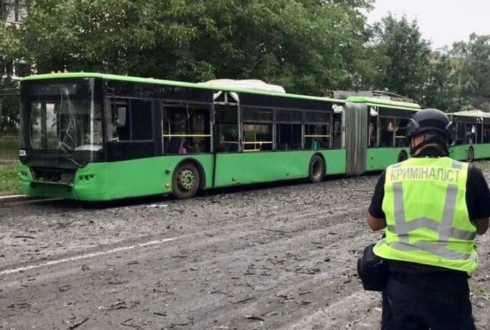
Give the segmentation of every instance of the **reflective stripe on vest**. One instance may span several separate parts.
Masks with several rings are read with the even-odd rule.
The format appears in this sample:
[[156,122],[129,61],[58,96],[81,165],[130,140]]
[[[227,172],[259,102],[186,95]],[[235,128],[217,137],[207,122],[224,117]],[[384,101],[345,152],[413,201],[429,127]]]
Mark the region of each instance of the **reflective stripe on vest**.
[[[387,177],[387,182],[392,180],[388,175],[396,177],[391,185],[394,205],[393,213],[394,219],[387,219],[387,225],[386,238],[377,244],[374,252],[382,257],[424,263],[421,257],[417,257],[409,252],[422,250],[434,256],[434,265],[467,271],[471,271],[475,269],[478,261],[478,257],[473,249],[476,230],[462,230],[454,227],[457,198],[459,189],[458,180],[458,176],[462,170],[467,170],[467,164],[451,160],[451,169],[458,170],[450,176],[450,168],[430,167],[429,162],[425,167],[421,165],[414,166],[410,163],[428,162],[427,160],[412,159],[391,166],[386,173]],[[399,175],[411,177],[415,180],[430,181],[443,181],[447,185],[442,217],[439,221],[424,217],[406,220],[403,186],[403,182],[397,182]],[[422,228],[431,230],[438,233],[438,242],[432,242],[420,240],[409,243],[410,232]],[[448,243],[456,240],[463,244],[467,244],[472,253],[465,253],[448,248]],[[460,219],[469,223],[469,219],[466,215],[466,219]],[[456,184],[447,182],[455,180]],[[395,253],[390,253],[393,248]],[[460,184],[466,185],[466,181]],[[410,205],[411,208],[417,205]]]

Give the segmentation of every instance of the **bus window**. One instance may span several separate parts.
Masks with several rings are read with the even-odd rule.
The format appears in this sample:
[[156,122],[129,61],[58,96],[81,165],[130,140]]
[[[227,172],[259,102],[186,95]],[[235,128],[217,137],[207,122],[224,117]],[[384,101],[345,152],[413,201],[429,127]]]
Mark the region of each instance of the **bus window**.
[[486,124],[484,125],[483,126],[483,143],[490,143],[490,125]]
[[[110,110],[106,114],[110,115],[110,120],[107,121],[107,127],[108,141],[119,141],[130,140],[130,122],[128,114],[129,112],[129,100],[113,100],[109,100],[107,105]],[[119,118],[119,114],[122,114],[124,111],[124,118]]]
[[266,109],[242,107],[242,133],[243,139],[242,144],[244,152],[263,151],[269,151],[273,150],[273,134],[272,130],[273,118],[273,109]]
[[474,143],[474,139],[473,134],[474,136],[474,130],[473,125],[469,124],[465,124],[467,125],[464,125],[465,139],[465,144],[472,144]]
[[235,152],[239,151],[238,126],[238,108],[235,106],[227,106],[217,105],[215,106],[214,145],[214,150],[217,152]]
[[462,123],[458,123],[456,127],[456,134],[455,143],[456,145],[477,143],[477,134],[476,127],[474,124]]
[[111,101],[111,125],[108,130],[108,140],[117,141],[153,141],[152,116],[152,106],[151,101],[143,100],[126,100],[119,99]]
[[332,137],[332,149],[342,149],[343,147],[342,134],[343,130],[342,123],[342,119],[343,113],[334,113],[333,116]]
[[377,147],[377,118],[375,117],[371,117],[368,128],[368,148],[373,148]]
[[395,146],[398,147],[408,147],[408,145],[405,140],[406,130],[409,120],[407,119],[398,119],[397,122],[397,126],[396,124],[397,129],[395,133]]
[[290,110],[285,110],[277,109],[276,112],[276,130],[276,134],[277,150],[301,150],[302,122],[302,112],[298,111]]
[[466,124],[462,123],[457,123],[456,126],[455,143],[453,144],[457,145],[461,145],[465,143],[466,139]]
[[475,125],[476,127],[475,132],[475,143],[479,144],[483,143],[483,125],[480,123],[479,123]]
[[380,142],[379,147],[392,147],[394,146],[394,142],[395,134],[397,130],[397,128],[394,124],[396,119],[392,118],[380,118],[380,122],[379,135]]
[[305,124],[305,149],[327,149],[331,148],[331,122],[332,118],[330,113],[326,112],[306,112]]
[[131,100],[131,106],[130,117],[132,129],[131,132],[131,139],[134,141],[153,141],[152,116],[152,105],[151,101],[143,100]]
[[153,131],[152,104],[151,100],[112,98],[106,98],[105,113],[107,117],[106,125],[107,151],[107,156],[109,161],[116,161],[152,157],[156,155],[154,135]]
[[168,103],[164,103],[163,120],[164,154],[194,154],[210,152],[211,148],[210,141],[210,108],[204,105]]

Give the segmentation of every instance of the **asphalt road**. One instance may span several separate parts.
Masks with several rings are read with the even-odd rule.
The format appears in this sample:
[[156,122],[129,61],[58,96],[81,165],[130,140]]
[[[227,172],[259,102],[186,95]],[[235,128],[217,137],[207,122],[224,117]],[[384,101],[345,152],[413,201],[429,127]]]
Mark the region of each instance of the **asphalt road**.
[[[41,203],[0,207],[0,329],[302,329],[379,329],[380,313],[380,294],[363,291],[355,271],[357,257],[366,245],[380,238],[381,233],[372,233],[367,226],[365,216],[376,178],[372,177],[330,180],[319,184],[304,184],[222,193],[181,201],[162,199],[120,203],[96,207],[63,202]],[[479,238],[480,267],[471,280],[474,309],[479,329],[490,329],[490,316],[488,303],[490,258],[488,236]]]

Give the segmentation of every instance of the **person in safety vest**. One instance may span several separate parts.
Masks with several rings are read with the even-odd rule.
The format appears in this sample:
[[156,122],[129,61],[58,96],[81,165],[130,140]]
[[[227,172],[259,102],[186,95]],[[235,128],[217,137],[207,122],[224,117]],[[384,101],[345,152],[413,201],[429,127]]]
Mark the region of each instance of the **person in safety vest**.
[[384,229],[384,236],[373,248],[374,254],[384,260],[388,268],[387,282],[382,292],[382,330],[397,329],[468,330],[475,329],[467,275],[478,267],[478,259],[475,247],[475,236],[484,234],[488,230],[490,211],[490,193],[488,185],[481,171],[467,163],[453,160],[449,156],[448,146],[452,144],[454,125],[443,111],[432,109],[424,109],[415,113],[407,125],[406,140],[410,147],[411,158],[388,167],[379,177],[369,209],[367,220],[370,228],[374,231]]

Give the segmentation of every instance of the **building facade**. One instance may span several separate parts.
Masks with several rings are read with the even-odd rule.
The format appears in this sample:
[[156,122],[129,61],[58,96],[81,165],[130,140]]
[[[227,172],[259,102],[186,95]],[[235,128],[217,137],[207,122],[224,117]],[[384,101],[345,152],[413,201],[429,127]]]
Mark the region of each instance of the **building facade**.
[[[4,24],[17,27],[21,25],[27,15],[27,8],[25,0],[0,0],[0,21]],[[2,80],[8,77],[14,80],[18,80],[22,77],[30,74],[30,68],[26,62],[21,59],[13,60],[13,61],[5,59],[0,52],[0,76]]]

